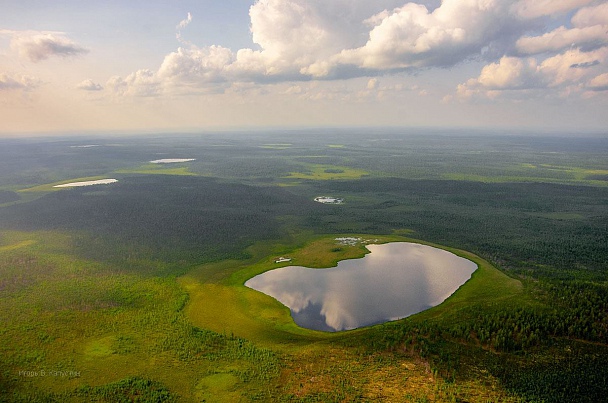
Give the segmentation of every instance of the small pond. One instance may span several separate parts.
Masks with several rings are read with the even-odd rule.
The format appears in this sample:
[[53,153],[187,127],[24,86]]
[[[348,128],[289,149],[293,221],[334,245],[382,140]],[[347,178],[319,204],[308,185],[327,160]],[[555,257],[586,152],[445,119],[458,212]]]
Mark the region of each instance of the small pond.
[[114,179],[103,179],[99,180],[95,180],[78,182],[74,182],[63,184],[52,186],[55,188],[78,187],[89,186],[104,184],[109,184],[118,182],[118,180]]
[[477,267],[475,263],[444,250],[424,245],[402,242],[366,246],[371,251],[364,258],[340,261],[336,268],[314,269],[298,266],[290,266],[268,271],[248,280],[244,285],[273,297],[289,308],[295,323],[302,327],[325,331],[337,331],[353,329],[403,318],[440,304],[470,278]]
[[197,159],[191,158],[167,158],[165,159],[161,159],[149,161],[150,163],[157,164],[167,164],[178,163],[194,161]]

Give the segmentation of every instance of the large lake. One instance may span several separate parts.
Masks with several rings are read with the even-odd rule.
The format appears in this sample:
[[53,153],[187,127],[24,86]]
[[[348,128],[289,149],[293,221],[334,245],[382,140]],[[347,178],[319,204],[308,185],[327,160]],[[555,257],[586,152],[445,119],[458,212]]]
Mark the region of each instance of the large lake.
[[336,268],[314,269],[298,266],[288,266],[263,273],[247,281],[246,286],[271,296],[290,308],[295,323],[304,328],[327,331],[339,331],[357,328],[403,318],[440,304],[472,276],[477,267],[475,263],[444,250],[414,243],[399,242],[377,245],[366,245],[371,253],[360,259],[340,261]]

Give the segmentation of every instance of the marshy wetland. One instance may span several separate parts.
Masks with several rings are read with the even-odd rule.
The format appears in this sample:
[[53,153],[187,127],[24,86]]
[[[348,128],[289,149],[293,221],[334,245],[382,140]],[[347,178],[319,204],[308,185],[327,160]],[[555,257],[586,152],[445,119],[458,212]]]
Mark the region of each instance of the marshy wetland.
[[[329,133],[320,131],[187,135],[122,138],[57,138],[0,140],[0,357],[0,402],[127,401],[138,395],[144,401],[281,401],[530,402],[598,402],[608,394],[608,265],[608,184],[608,141],[600,137],[505,135],[497,134],[334,130]],[[272,297],[244,286],[246,282],[269,270],[301,265],[322,274],[373,255],[367,248],[408,242],[420,249],[433,246],[478,267],[455,292],[437,293],[436,306],[394,321],[335,332],[306,329],[294,322],[290,309]],[[58,184],[115,178],[111,185],[53,188]],[[322,194],[345,199],[343,204],[324,204],[313,201]],[[192,161],[152,165],[160,154]],[[399,285],[400,281],[380,284],[383,290]],[[351,290],[345,279],[339,284]]]

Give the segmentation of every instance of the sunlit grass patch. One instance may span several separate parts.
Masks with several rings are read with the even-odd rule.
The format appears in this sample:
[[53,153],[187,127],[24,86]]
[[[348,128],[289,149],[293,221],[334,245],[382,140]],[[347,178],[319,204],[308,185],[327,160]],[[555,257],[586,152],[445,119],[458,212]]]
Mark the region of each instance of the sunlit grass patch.
[[265,144],[257,147],[265,149],[282,150],[288,149],[292,147],[292,144],[290,143],[276,143],[272,144]]
[[[142,277],[136,274],[118,274],[109,266],[70,255],[70,238],[58,233],[4,233],[2,244],[24,243],[21,248],[8,248],[0,251],[0,314],[2,342],[0,348],[3,364],[0,382],[5,390],[0,395],[0,400],[22,397],[24,401],[45,401],[51,396],[59,396],[60,401],[77,396],[97,396],[105,391],[105,386],[133,376],[140,376],[160,382],[174,395],[180,395],[187,401],[195,400],[201,390],[195,388],[202,375],[218,371],[231,374],[239,379],[238,389],[240,398],[262,388],[262,384],[272,383],[278,374],[280,363],[272,351],[258,348],[248,341],[213,331],[194,328],[182,313],[187,297],[173,277]],[[53,376],[20,376],[20,371],[40,374],[41,369]],[[91,385],[91,389],[77,389],[84,385]],[[27,243],[26,236],[37,242]]]
[[[1,251],[3,260],[31,256],[30,272],[37,280],[10,291],[11,298],[0,299],[3,323],[7,324],[2,334],[4,343],[0,349],[12,377],[21,368],[41,368],[75,372],[79,376],[59,378],[34,378],[28,381],[28,388],[65,397],[95,397],[102,393],[120,394],[132,386],[144,395],[157,393],[181,397],[186,401],[244,401],[251,400],[272,401],[286,399],[293,401],[379,399],[407,401],[407,396],[418,398],[475,395],[455,388],[436,390],[438,382],[423,359],[402,355],[362,354],[358,349],[341,344],[341,340],[366,333],[369,329],[329,334],[300,328],[293,323],[288,309],[272,298],[244,287],[243,281],[260,272],[279,266],[273,262],[278,255],[287,255],[299,264],[314,267],[331,267],[339,260],[360,258],[367,252],[363,242],[347,245],[339,244],[333,235],[315,239],[307,235],[302,245],[261,243],[251,249],[252,261],[224,261],[202,266],[179,278],[179,285],[173,278],[141,277],[135,274],[118,274],[108,266],[70,256],[70,237],[41,232],[28,234],[10,233],[3,238],[3,246],[35,239],[19,248]],[[450,311],[471,301],[495,300],[498,294],[513,292],[511,286],[503,284],[510,278],[499,276],[489,268],[462,287],[457,296],[443,304],[438,313]],[[408,239],[397,236],[348,235],[378,242],[403,241]],[[16,393],[31,397],[34,393],[17,386]]]
[[581,180],[594,175],[608,175],[608,170],[598,169],[590,169],[578,167],[546,164],[541,164],[538,166],[548,170],[562,172],[566,172],[574,176],[577,180]]
[[607,186],[608,182],[604,179],[608,176],[608,170],[596,169],[589,169],[578,167],[566,166],[547,164],[539,164],[524,163],[507,167],[502,168],[501,173],[491,174],[487,174],[468,172],[450,172],[441,174],[441,178],[451,180],[460,180],[490,183],[523,182],[550,183],[570,184],[600,186]]
[[[521,294],[522,287],[520,282],[507,276],[493,267],[486,261],[470,253],[398,236],[372,236],[360,235],[361,242],[348,245],[336,241],[336,236],[322,238],[313,240],[298,248],[278,250],[254,263],[235,262],[230,271],[232,275],[213,281],[213,277],[205,279],[195,272],[179,279],[191,296],[186,311],[191,320],[198,326],[214,330],[230,332],[266,345],[281,344],[281,340],[295,342],[339,338],[342,333],[338,332],[332,334],[303,329],[295,325],[290,315],[289,309],[267,295],[248,289],[243,285],[247,280],[265,271],[288,265],[294,265],[315,268],[326,268],[336,266],[338,261],[363,257],[368,251],[365,247],[365,243],[382,243],[394,241],[403,241],[416,242],[442,248],[473,261],[478,264],[479,268],[468,282],[461,286],[459,290],[441,305],[424,312],[420,315],[438,316],[470,303],[494,301],[498,298],[513,298]],[[287,262],[276,263],[278,256],[292,259]],[[212,264],[207,271],[214,271]]]
[[487,176],[475,174],[457,173],[446,173],[441,175],[441,179],[452,180],[469,181],[487,183],[497,183],[520,182],[548,182],[563,183],[565,180],[541,178],[530,176],[516,176],[518,175],[506,176],[502,175],[498,176]]
[[335,180],[354,179],[358,179],[370,174],[364,170],[341,166],[322,164],[306,164],[304,170],[297,172],[293,172],[283,178],[288,179],[299,179],[322,180]]
[[562,172],[564,173],[563,177],[541,176],[507,175],[487,176],[474,174],[456,173],[446,173],[441,175],[441,179],[452,180],[471,181],[475,182],[490,183],[528,182],[564,184],[584,185],[597,186],[608,186],[608,182],[603,180],[591,179],[587,179],[587,174],[583,173],[575,173],[572,171],[564,171],[556,170],[556,172]]
[[30,239],[31,240],[25,240],[17,242],[12,244],[4,245],[0,246],[0,253],[3,252],[10,251],[26,247],[31,245],[36,242],[35,241]]
[[196,393],[197,397],[202,401],[206,401],[239,402],[243,400],[243,397],[239,391],[239,378],[231,373],[215,373],[203,377],[196,385],[197,392]]
[[115,349],[113,347],[115,343],[115,338],[112,336],[108,336],[97,339],[91,340],[86,346],[84,353],[87,357],[96,358],[109,356],[115,353]]
[[[345,245],[335,240],[340,236],[335,237],[325,238],[313,241],[306,245],[306,247],[300,249],[289,255],[292,260],[289,264],[304,266],[312,268],[326,268],[336,266],[338,261],[359,258],[370,252],[365,247],[364,243],[358,243],[354,245]],[[361,240],[373,240],[377,243],[388,242],[391,238],[384,237],[362,236]],[[351,237],[357,238],[356,234]]]
[[[93,176],[91,177],[87,177],[75,178],[47,184],[40,185],[32,187],[19,190],[18,192],[45,192],[58,191],[63,189],[55,187],[54,186],[77,182],[84,182],[100,180],[108,178],[105,176]],[[99,186],[104,186],[103,184]]]
[[305,329],[301,329],[294,324],[287,308],[271,297],[254,291],[242,286],[234,286],[215,284],[199,284],[186,276],[179,280],[189,292],[190,298],[185,313],[195,326],[212,330],[224,334],[233,334],[269,348],[276,348],[285,343],[298,341],[313,340],[316,338],[298,337],[309,333]]
[[139,167],[135,168],[125,169],[121,169],[114,172],[124,174],[145,174],[168,175],[195,176],[199,174],[189,171],[188,166],[174,167],[170,167],[165,164],[155,164],[151,163],[149,164],[145,164]]
[[[335,335],[308,330],[298,327],[293,321],[287,308],[273,298],[243,286],[246,280],[262,272],[290,264],[321,268],[334,266],[341,260],[363,257],[368,252],[363,243],[352,246],[339,244],[333,236],[309,241],[304,247],[268,250],[266,256],[258,258],[257,262],[232,262],[232,267],[226,267],[221,263],[207,265],[179,278],[180,282],[191,296],[185,312],[195,325],[221,332],[223,331],[243,337],[266,346],[279,346],[290,349],[285,343],[299,344],[336,337]],[[393,237],[365,237],[380,242],[388,242]],[[279,256],[287,256],[292,259],[290,262],[274,263]],[[228,277],[219,273],[232,273]]]

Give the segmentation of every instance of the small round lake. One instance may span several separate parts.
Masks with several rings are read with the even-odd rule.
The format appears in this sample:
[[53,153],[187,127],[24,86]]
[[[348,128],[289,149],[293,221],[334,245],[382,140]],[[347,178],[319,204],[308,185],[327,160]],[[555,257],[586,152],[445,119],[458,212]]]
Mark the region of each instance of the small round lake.
[[273,297],[289,308],[295,323],[302,327],[325,331],[337,331],[353,329],[403,318],[440,304],[470,278],[478,265],[444,250],[424,245],[402,242],[366,246],[370,252],[364,258],[340,261],[336,268],[314,269],[298,266],[290,266],[268,271],[248,280],[244,285]]

